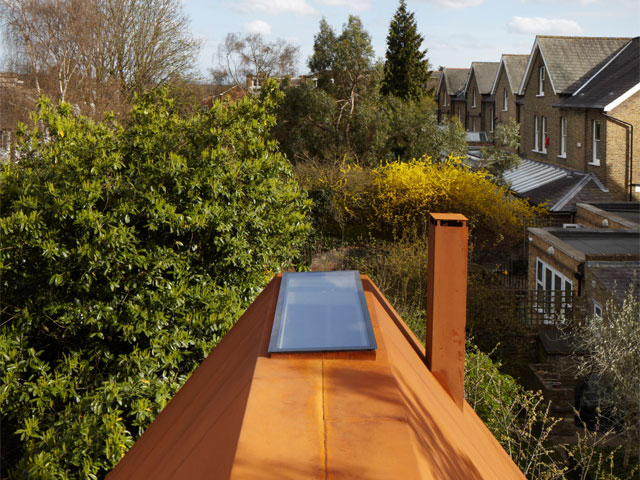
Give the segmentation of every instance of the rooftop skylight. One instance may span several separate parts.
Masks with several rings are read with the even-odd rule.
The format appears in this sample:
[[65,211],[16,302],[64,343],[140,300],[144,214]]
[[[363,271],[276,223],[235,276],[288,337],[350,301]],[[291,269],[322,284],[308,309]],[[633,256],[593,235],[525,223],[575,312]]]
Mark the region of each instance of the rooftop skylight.
[[336,271],[334,272],[317,272],[283,273],[269,347],[269,353],[327,351],[375,350],[377,347],[360,277],[358,271]]

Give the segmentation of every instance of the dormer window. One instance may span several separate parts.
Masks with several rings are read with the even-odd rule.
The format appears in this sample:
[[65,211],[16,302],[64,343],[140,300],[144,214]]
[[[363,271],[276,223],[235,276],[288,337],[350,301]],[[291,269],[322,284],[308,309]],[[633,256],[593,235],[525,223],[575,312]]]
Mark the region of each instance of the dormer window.
[[544,89],[545,73],[545,69],[542,65],[539,69],[539,87],[538,96],[544,96]]
[[274,353],[343,351],[366,350],[376,350],[377,346],[360,276],[357,271],[335,271],[325,272],[283,273],[268,351]]

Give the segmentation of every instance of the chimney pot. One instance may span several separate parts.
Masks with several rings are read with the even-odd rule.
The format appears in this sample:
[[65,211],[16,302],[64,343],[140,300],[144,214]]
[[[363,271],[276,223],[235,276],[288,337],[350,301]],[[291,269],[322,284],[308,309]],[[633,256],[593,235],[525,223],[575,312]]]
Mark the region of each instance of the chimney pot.
[[428,272],[426,338],[426,364],[461,410],[464,403],[464,375],[467,278],[468,236],[468,219],[462,215],[451,213],[434,213],[430,215],[428,231]]

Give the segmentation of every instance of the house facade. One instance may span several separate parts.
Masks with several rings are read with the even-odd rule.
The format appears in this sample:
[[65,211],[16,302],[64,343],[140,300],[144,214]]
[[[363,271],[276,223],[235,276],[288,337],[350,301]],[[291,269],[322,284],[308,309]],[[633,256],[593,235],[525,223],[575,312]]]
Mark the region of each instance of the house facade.
[[606,68],[626,46],[632,47],[630,38],[572,37],[537,36],[518,92],[521,97],[520,123],[521,127],[521,153],[523,157],[584,172],[593,173],[615,195],[622,197],[626,191],[631,190],[632,176],[630,170],[631,154],[627,152],[631,143],[628,124],[638,123],[638,113],[640,109],[640,95],[631,94],[616,106],[616,113],[627,119],[617,123],[603,116],[606,112],[572,99],[595,77],[620,76],[617,68]]
[[456,99],[464,90],[469,70],[465,68],[443,68],[435,94],[438,106],[438,121],[442,122],[446,119],[450,120],[456,117],[464,126],[464,121],[466,113],[464,96],[461,101]]
[[496,125],[507,123],[511,121],[519,122],[517,98],[520,84],[525,71],[529,55],[524,55],[504,54],[500,61],[494,82],[492,86],[491,93],[495,100],[495,119]]
[[492,132],[494,123],[493,120],[495,111],[493,98],[491,98],[491,89],[499,63],[495,62],[473,62],[469,71],[469,76],[465,87],[466,107],[466,121],[465,126],[467,131],[474,132]]

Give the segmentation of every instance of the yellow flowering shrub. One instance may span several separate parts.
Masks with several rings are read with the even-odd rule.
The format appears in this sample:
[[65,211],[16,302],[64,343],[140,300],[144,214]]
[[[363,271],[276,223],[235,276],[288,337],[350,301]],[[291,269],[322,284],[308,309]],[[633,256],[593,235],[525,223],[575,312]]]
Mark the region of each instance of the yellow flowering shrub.
[[437,162],[425,157],[407,162],[392,162],[375,169],[352,165],[343,165],[336,169],[332,179],[324,187],[331,187],[332,195],[331,202],[334,210],[348,227],[363,226],[378,233],[402,236],[408,232],[418,233],[426,230],[429,212],[457,212],[468,217],[477,244],[497,244],[506,239],[509,243],[522,237],[523,219],[546,214],[546,209],[531,206],[526,201],[512,197],[506,188],[497,186],[486,171],[473,171],[452,156],[444,162]]
[[482,237],[489,236],[494,243],[500,242],[504,237],[517,238],[522,234],[523,219],[543,215],[546,209],[530,206],[526,201],[509,196],[508,189],[495,185],[486,171],[473,171],[452,156],[444,162],[434,162],[428,156],[405,163],[393,162],[374,170],[369,200],[372,225],[381,230],[391,230],[397,233],[409,230],[422,231],[426,226],[429,212],[452,212],[461,213],[469,218],[471,228]]

